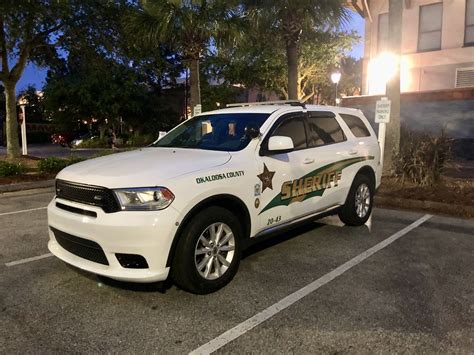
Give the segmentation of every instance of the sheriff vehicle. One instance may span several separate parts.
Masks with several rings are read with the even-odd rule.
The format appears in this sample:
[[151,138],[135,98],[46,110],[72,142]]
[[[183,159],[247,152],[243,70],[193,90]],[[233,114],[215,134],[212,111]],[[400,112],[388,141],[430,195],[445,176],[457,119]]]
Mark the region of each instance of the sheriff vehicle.
[[380,149],[374,132],[361,111],[347,108],[305,105],[298,102],[267,102],[267,103],[232,105],[228,108],[204,113],[182,123],[149,147],[81,162],[61,170],[56,179],[56,195],[48,206],[49,250],[65,262],[84,270],[118,280],[138,282],[155,282],[171,278],[181,289],[200,294],[213,292],[228,284],[236,274],[243,249],[261,237],[303,221],[330,214],[337,214],[344,223],[354,226],[364,225],[371,213],[373,197],[381,178]]

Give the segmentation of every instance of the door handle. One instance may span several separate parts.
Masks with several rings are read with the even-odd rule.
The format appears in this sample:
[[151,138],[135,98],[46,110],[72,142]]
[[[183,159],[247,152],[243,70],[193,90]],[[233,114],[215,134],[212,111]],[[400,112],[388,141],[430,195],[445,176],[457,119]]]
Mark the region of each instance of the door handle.
[[353,149],[352,149],[347,152],[351,155],[355,155],[359,152],[357,150]]
[[310,158],[306,158],[303,162],[303,164],[309,164],[314,163],[315,159]]

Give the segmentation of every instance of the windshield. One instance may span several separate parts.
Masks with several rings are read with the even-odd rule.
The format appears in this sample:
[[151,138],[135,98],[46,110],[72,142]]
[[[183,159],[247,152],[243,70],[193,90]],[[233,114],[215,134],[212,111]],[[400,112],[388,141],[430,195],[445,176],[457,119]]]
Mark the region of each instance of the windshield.
[[245,127],[250,124],[260,127],[266,120],[270,114],[266,113],[223,113],[225,114],[202,115],[187,121],[170,132],[160,140],[151,146],[156,147],[191,148],[208,150],[231,151],[237,151],[246,147],[251,139],[245,135]]

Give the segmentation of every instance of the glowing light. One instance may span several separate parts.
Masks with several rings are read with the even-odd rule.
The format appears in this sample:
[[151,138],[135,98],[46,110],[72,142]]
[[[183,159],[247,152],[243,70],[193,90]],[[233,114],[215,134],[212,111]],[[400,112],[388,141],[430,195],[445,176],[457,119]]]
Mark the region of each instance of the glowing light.
[[390,53],[383,53],[378,57],[373,59],[369,62],[368,71],[368,76],[369,94],[381,94],[385,93],[385,88],[387,83],[396,73],[399,60],[394,54]]
[[331,74],[331,79],[334,84],[338,84],[341,78],[341,73],[339,72],[335,72]]
[[400,71],[401,91],[409,91],[412,84],[412,79],[410,75],[410,65],[408,57],[399,57],[391,53],[386,52],[381,54],[380,56],[371,60],[368,66],[368,92],[370,95],[381,94],[385,94],[387,82],[396,74],[398,66]]

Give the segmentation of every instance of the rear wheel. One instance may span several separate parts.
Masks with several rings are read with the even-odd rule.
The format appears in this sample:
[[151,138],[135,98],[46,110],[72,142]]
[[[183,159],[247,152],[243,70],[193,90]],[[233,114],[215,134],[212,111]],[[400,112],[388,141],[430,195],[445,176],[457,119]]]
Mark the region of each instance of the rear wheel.
[[241,254],[240,240],[242,235],[237,218],[229,211],[220,207],[211,207],[196,215],[185,227],[180,237],[172,264],[172,276],[175,283],[184,290],[199,294],[211,293],[225,286],[232,280],[236,273],[239,265]]
[[372,209],[374,190],[374,185],[370,178],[364,175],[360,174],[355,177],[347,198],[343,207],[339,214],[341,221],[348,225],[357,226],[364,225],[370,216]]

